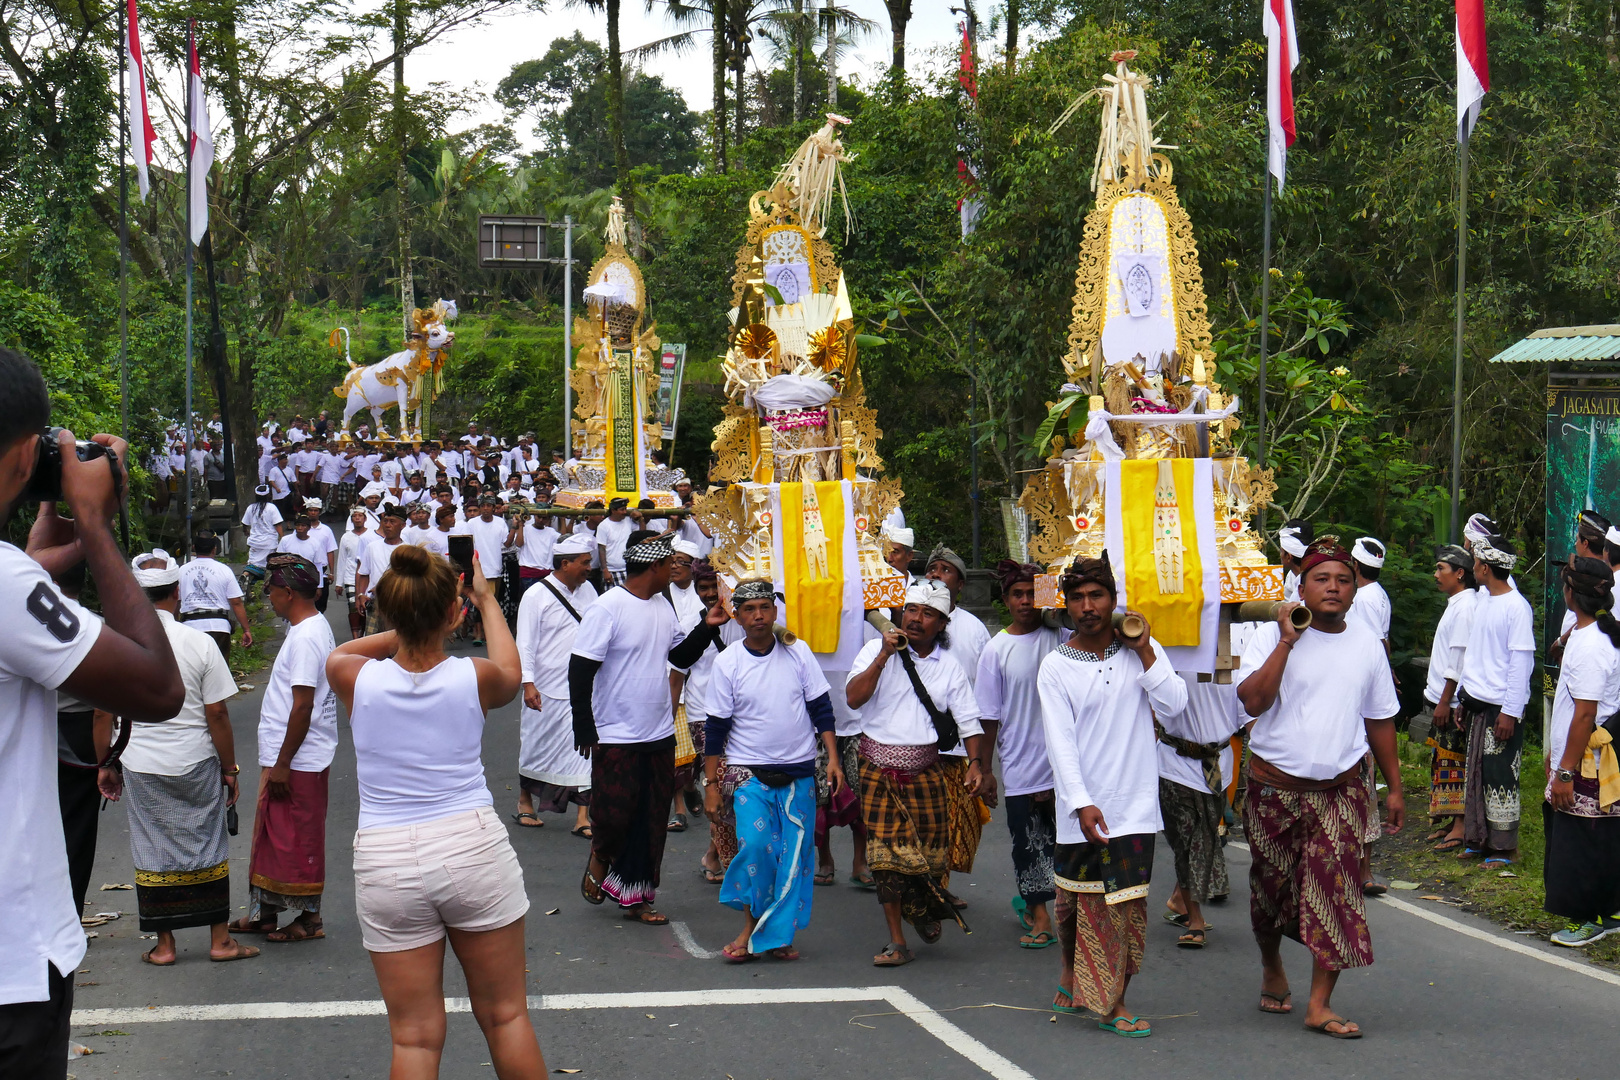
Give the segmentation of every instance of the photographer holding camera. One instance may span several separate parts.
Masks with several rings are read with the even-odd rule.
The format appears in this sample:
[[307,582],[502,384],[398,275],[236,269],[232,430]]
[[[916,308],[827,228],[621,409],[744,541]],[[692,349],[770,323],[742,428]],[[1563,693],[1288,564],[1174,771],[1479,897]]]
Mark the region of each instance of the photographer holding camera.
[[[52,428],[55,446],[42,444],[50,413],[48,391],[38,367],[20,352],[0,347],[0,519],[7,522],[24,502],[40,499],[39,515],[29,535],[27,554],[0,540],[0,610],[9,614],[8,632],[0,637],[0,909],[8,912],[8,932],[0,937],[0,1076],[65,1077],[74,970],[86,952],[84,935],[74,906],[56,787],[57,688],[92,706],[138,722],[166,721],[180,710],[185,691],[163,627],[115,542],[112,530],[123,490],[125,442],[104,433],[80,447],[69,432]],[[104,623],[61,594],[50,575],[85,562],[102,602]],[[57,516],[57,497],[68,503],[72,519]]]

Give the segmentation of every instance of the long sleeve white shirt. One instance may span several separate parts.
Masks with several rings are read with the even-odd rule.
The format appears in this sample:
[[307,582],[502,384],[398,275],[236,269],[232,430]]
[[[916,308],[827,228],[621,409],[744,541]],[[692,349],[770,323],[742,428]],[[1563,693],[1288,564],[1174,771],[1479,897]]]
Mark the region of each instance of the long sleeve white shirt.
[[1153,718],[1177,715],[1187,706],[1187,690],[1158,641],[1151,641],[1156,660],[1146,671],[1135,651],[1123,649],[1100,661],[1081,660],[1074,649],[1062,645],[1044,659],[1037,681],[1056,798],[1058,843],[1086,843],[1079,819],[1080,809],[1094,805],[1103,813],[1108,837],[1155,833],[1162,826],[1158,798],[1158,763]]
[[1469,589],[1461,589],[1447,598],[1447,605],[1434,631],[1424,696],[1430,704],[1438,704],[1448,679],[1460,683],[1464,655],[1471,628],[1476,594]]
[[[860,709],[863,734],[878,743],[897,746],[937,745],[938,737],[930,717],[914,691],[900,658],[896,655],[889,658],[879,675],[873,694]],[[920,680],[938,710],[952,712],[962,738],[983,734],[978,705],[972,687],[957,661],[936,647],[925,658],[913,655]],[[875,662],[883,644],[881,638],[866,642],[851,665],[850,680],[863,673]]]
[[[516,645],[519,653],[522,683],[532,683],[543,696],[567,700],[569,693],[567,674],[576,634],[579,623],[564,608],[544,582],[538,582],[526,590],[520,602],[517,618]],[[569,590],[561,580],[554,577],[547,579],[582,618],[598,595],[589,581],[583,581],[577,590]]]

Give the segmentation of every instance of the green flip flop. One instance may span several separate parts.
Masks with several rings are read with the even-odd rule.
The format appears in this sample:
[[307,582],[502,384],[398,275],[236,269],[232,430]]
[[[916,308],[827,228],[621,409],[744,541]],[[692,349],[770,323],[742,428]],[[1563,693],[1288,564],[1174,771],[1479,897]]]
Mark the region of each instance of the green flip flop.
[[1099,1028],[1127,1038],[1140,1038],[1149,1036],[1153,1033],[1151,1028],[1136,1030],[1127,1030],[1121,1029],[1117,1026],[1118,1022],[1123,1021],[1132,1024],[1139,1022],[1140,1017],[1119,1017],[1112,1021],[1100,1020],[1098,1024]]
[[1028,916],[1028,906],[1022,896],[1015,896],[1010,903],[1018,918],[1024,931],[1028,932],[1033,929],[1033,925]]
[[1057,944],[1056,936],[1046,930],[1029,935],[1032,939],[1028,941],[1020,940],[1018,944],[1022,949],[1044,949]]
[[1059,985],[1056,991],[1071,1003],[1068,1005],[1052,1005],[1051,1009],[1056,1012],[1074,1015],[1082,1015],[1084,1010],[1073,1005],[1073,994]]

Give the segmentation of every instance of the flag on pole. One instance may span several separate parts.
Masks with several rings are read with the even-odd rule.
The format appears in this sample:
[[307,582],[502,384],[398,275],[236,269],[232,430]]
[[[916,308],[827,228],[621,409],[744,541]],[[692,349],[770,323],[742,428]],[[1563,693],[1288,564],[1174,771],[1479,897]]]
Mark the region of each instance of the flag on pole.
[[977,99],[976,65],[973,33],[969,20],[958,24],[963,36],[959,60],[959,84],[967,100],[963,128],[959,134],[958,176],[963,186],[963,192],[958,201],[962,237],[965,241],[974,231],[985,206],[979,187],[977,159],[976,105]]
[[1456,0],[1456,42],[1458,139],[1463,142],[1471,132],[1476,122],[1482,101],[1490,86],[1486,39],[1486,26],[1483,0]]
[[[1267,43],[1267,90],[1268,170],[1276,179],[1279,192],[1284,184],[1287,150],[1296,140],[1296,129],[1291,76],[1299,61],[1294,18],[1291,0],[1264,0],[1263,15],[1263,30]],[[1467,0],[1458,0],[1459,5]]]
[[188,91],[189,214],[191,243],[200,244],[208,226],[207,178],[214,159],[214,149],[199,61],[193,31],[188,34],[189,56]]
[[127,118],[138,182],[139,196],[143,202],[150,190],[149,171],[156,135],[148,110],[144,61],[137,25],[137,0],[126,0],[127,14],[125,47],[128,73],[127,104]]

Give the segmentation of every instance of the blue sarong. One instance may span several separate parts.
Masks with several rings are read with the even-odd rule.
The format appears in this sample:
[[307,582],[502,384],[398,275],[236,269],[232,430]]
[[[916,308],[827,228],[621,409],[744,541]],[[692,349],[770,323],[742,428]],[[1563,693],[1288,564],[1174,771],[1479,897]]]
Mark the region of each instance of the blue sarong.
[[752,913],[758,918],[748,945],[749,952],[758,953],[791,945],[796,931],[810,923],[815,855],[812,833],[816,813],[814,777],[805,777],[775,789],[751,776],[735,790],[734,809],[739,850],[726,872],[719,895],[722,905]]

